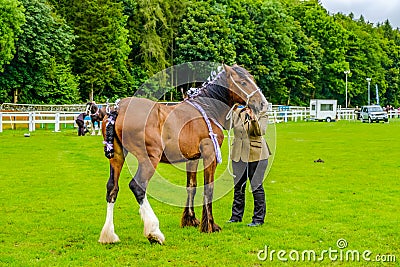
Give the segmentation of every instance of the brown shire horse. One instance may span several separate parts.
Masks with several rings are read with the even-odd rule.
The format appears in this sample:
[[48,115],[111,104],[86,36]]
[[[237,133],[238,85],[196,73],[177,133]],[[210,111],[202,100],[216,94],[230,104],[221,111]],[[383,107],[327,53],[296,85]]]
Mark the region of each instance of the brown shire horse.
[[[128,152],[133,154],[138,159],[138,169],[129,186],[140,206],[139,212],[144,223],[144,234],[150,242],[164,243],[165,238],[159,227],[159,222],[148,201],[146,195],[147,186],[159,163],[187,162],[186,166],[187,174],[187,200],[181,221],[181,227],[190,226],[200,226],[200,232],[213,232],[222,230],[214,221],[212,213],[212,204],[214,181],[214,173],[217,165],[216,152],[206,121],[199,110],[195,105],[201,106],[211,120],[211,127],[216,136],[217,146],[221,146],[224,136],[220,126],[225,124],[226,116],[235,103],[247,104],[256,114],[267,109],[267,101],[247,70],[237,65],[231,67],[224,65],[224,70],[220,72],[216,78],[203,86],[197,95],[174,106],[167,106],[147,99],[134,97],[121,100],[117,113],[112,113],[103,121],[103,134],[105,141],[113,145],[113,150],[106,151],[106,156],[110,158],[110,175],[107,185],[107,211],[106,220],[100,236],[99,243],[111,243],[118,242],[120,238],[114,233],[113,214],[114,206],[119,189],[118,182],[121,170]],[[203,159],[204,167],[204,191],[202,215],[201,223],[196,217],[193,206],[197,183],[196,176],[198,159]]]
[[101,128],[100,124],[103,120],[106,115],[106,107],[104,106],[100,108],[98,107],[94,101],[90,102],[89,101],[86,105],[86,114],[90,116],[91,120],[91,127],[92,131],[91,135],[95,135],[95,130],[94,123],[97,122],[99,128],[98,133],[98,135],[101,135]]

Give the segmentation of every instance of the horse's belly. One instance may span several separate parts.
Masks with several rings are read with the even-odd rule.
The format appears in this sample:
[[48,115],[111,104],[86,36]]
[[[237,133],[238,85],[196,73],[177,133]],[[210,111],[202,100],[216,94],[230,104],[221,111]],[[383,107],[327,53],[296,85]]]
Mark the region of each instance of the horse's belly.
[[176,146],[165,146],[161,159],[161,162],[167,163],[171,163],[184,162],[188,160],[200,159],[201,155],[199,151],[189,151],[192,149],[179,148],[175,145]]

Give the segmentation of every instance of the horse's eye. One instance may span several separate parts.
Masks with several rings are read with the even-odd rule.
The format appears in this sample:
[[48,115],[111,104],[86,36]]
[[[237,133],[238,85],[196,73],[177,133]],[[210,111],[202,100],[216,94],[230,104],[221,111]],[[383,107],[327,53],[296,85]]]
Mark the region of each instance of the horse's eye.
[[245,83],[247,82],[242,81],[241,84],[244,86],[248,85]]

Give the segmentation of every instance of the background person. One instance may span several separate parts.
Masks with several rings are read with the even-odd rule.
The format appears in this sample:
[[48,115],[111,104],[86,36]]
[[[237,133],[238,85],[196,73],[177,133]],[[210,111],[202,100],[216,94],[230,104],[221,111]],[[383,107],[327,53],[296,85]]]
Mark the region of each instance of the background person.
[[268,120],[267,113],[260,113],[258,118],[254,115],[251,109],[246,107],[239,107],[234,111],[233,122],[234,140],[232,146],[232,167],[234,176],[234,198],[232,208],[232,214],[229,222],[241,222],[243,217],[245,205],[245,192],[247,179],[249,179],[254,200],[254,208],[252,222],[247,225],[249,226],[263,225],[266,212],[266,207],[265,194],[263,186],[263,180],[268,163],[268,159],[271,154],[267,144],[263,136],[266,132]]
[[82,113],[77,116],[76,120],[75,120],[78,126],[78,136],[84,136],[87,131],[87,129],[86,129],[84,120],[86,116],[86,113]]

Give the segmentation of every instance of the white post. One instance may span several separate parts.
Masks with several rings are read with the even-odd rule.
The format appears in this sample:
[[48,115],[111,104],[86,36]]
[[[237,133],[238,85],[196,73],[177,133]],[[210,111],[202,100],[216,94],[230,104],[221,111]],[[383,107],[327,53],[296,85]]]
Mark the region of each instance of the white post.
[[2,123],[2,112],[0,112],[0,132],[3,132]]
[[34,131],[35,127],[34,118],[34,113],[30,112],[29,115],[29,119],[28,123],[29,127],[29,132],[30,132]]
[[53,131],[58,132],[60,131],[60,113],[56,113],[55,116],[55,130]]
[[346,94],[345,99],[346,99],[345,102],[346,100],[345,107],[347,110],[348,106],[348,95],[347,91],[348,93],[347,80],[347,76],[350,72],[350,70],[345,70],[347,71],[344,71],[346,78],[345,84],[346,82],[345,89],[345,96]]
[[370,105],[370,86],[371,78],[368,78],[366,79],[368,83],[368,105]]

